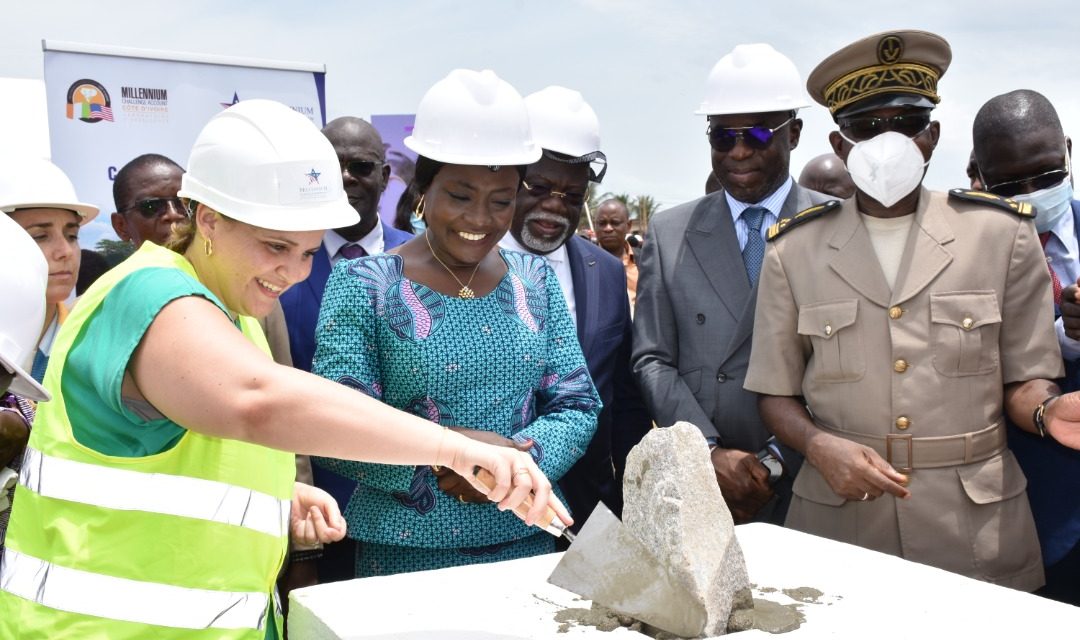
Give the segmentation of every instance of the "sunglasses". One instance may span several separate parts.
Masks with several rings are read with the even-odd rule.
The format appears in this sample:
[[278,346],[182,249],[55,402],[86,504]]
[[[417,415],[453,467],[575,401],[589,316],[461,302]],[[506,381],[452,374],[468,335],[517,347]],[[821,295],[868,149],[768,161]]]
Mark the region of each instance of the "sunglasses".
[[376,168],[380,169],[386,164],[383,162],[360,160],[355,160],[351,161],[345,161],[341,163],[341,169],[356,178],[364,178],[370,176]]
[[1068,167],[1061,169],[1055,169],[1030,177],[1002,182],[991,185],[984,184],[984,190],[993,194],[1009,198],[1019,195],[1050,188],[1060,184],[1069,177],[1069,171]]
[[574,193],[562,192],[554,190],[549,187],[541,185],[531,185],[524,181],[521,182],[524,189],[530,196],[542,200],[552,197],[560,198],[564,203],[571,207],[580,207],[585,203],[586,195],[582,193]]
[[846,133],[848,138],[855,142],[865,141],[887,131],[897,132],[910,138],[916,137],[928,128],[931,122],[931,117],[927,112],[918,114],[901,114],[885,118],[875,117],[856,117],[841,119],[838,124],[841,130]]
[[159,218],[172,210],[182,213],[185,211],[182,201],[177,197],[169,198],[149,198],[138,201],[125,210],[135,210],[143,217],[147,219]]
[[795,117],[791,117],[777,126],[771,128],[759,125],[747,127],[736,127],[714,128],[710,125],[707,129],[707,135],[711,145],[716,151],[725,152],[732,151],[740,139],[748,147],[755,150],[764,150],[771,145],[777,131],[790,124]]

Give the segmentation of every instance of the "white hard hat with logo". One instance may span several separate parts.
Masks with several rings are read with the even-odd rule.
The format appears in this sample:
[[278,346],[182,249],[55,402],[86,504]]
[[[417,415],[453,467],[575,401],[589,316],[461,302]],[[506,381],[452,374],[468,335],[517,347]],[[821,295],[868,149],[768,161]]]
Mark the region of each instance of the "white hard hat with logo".
[[695,113],[699,115],[720,115],[788,111],[792,111],[809,106],[810,102],[797,69],[792,61],[769,45],[761,43],[738,45],[712,68],[706,84],[706,96],[699,109]]
[[[598,116],[579,92],[559,86],[550,86],[525,98],[535,142],[546,152],[554,152],[569,157],[571,163],[596,163],[602,165],[598,174],[591,166],[593,181],[600,182],[606,170],[606,157],[600,150],[600,134]],[[554,158],[567,163],[567,158]]]
[[331,144],[308,118],[275,101],[254,99],[242,101],[214,116],[200,132],[191,153],[178,195],[199,202],[231,218],[259,227],[282,231],[305,231],[347,227],[359,222],[359,215],[349,204],[343,186],[338,158]]
[[47,159],[30,157],[26,158],[5,157],[0,168],[0,211],[11,213],[19,209],[32,209],[41,208],[71,210],[80,216],[80,224],[85,224],[98,215],[99,208],[91,204],[81,202],[77,196],[72,182],[61,169]]
[[45,293],[48,279],[48,267],[42,251],[21,226],[7,215],[0,214],[0,287],[4,300],[4,312],[0,314],[0,367],[15,375],[8,391],[37,401],[50,400],[50,395],[27,371],[32,362],[44,321],[46,305]]
[[488,166],[527,165],[537,161],[541,155],[541,148],[534,142],[526,106],[520,94],[491,70],[480,71],[456,69],[434,85],[425,93],[417,109],[413,131],[404,141],[406,146],[420,155],[443,163]]

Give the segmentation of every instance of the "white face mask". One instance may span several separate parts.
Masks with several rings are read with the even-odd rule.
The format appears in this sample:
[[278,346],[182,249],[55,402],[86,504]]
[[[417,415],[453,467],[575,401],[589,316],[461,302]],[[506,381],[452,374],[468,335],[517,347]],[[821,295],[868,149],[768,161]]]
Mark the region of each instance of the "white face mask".
[[887,131],[865,141],[855,142],[840,133],[841,137],[854,145],[848,155],[846,166],[858,189],[886,207],[891,207],[918,187],[922,180],[927,164],[919,147],[908,136],[892,131]]
[[1039,233],[1044,233],[1053,229],[1062,217],[1071,210],[1071,203],[1073,196],[1073,186],[1070,179],[1064,179],[1061,183],[1055,186],[1025,194],[1019,194],[1012,197],[1016,201],[1029,203],[1034,207],[1036,214],[1035,225]]

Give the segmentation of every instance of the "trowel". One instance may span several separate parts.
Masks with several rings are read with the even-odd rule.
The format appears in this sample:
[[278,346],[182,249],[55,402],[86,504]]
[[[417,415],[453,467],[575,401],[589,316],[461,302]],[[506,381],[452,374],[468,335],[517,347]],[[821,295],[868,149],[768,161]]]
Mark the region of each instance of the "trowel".
[[707,621],[706,610],[689,591],[674,581],[661,562],[630,533],[616,516],[601,501],[593,511],[547,581],[621,614],[629,616],[662,630],[684,637],[701,636]]

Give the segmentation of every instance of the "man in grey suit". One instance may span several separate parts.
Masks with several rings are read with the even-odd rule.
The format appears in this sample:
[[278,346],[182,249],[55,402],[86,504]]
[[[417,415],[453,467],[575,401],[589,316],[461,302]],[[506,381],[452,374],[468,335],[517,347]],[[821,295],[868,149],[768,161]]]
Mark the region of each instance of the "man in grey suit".
[[680,420],[696,424],[709,442],[716,478],[736,522],[763,521],[782,524],[790,497],[791,480],[802,460],[792,451],[774,447],[757,411],[756,395],[742,389],[749,360],[758,274],[764,253],[764,237],[769,226],[828,198],[797,186],[789,173],[790,152],[798,145],[802,122],[796,116],[797,109],[810,105],[794,63],[767,44],[739,45],[715,65],[707,83],[707,96],[697,114],[707,115],[713,170],[723,189],[661,213],[652,220],[640,257],[632,368],[658,427],[667,427]]

